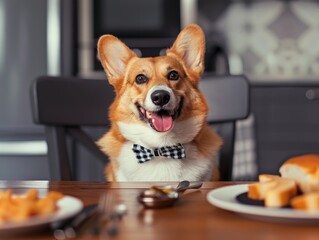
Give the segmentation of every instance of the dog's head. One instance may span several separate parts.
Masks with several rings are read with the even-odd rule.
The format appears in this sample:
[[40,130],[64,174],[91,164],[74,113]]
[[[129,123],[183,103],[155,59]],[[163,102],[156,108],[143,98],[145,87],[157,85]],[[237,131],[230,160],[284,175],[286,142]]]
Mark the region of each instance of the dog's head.
[[122,126],[135,125],[130,129],[121,127],[123,133],[126,137],[133,138],[139,134],[143,137],[143,133],[153,135],[156,133],[177,138],[182,134],[188,138],[193,138],[198,133],[206,118],[208,108],[204,98],[198,88],[198,82],[204,67],[204,60],[205,43],[204,34],[198,25],[188,25],[178,36],[172,47],[168,49],[166,55],[150,58],[140,58],[122,42],[117,38],[111,35],[105,35],[100,38],[98,42],[98,51],[100,60],[107,75],[109,82],[114,86],[116,93],[116,98],[110,110],[110,117],[112,122]]

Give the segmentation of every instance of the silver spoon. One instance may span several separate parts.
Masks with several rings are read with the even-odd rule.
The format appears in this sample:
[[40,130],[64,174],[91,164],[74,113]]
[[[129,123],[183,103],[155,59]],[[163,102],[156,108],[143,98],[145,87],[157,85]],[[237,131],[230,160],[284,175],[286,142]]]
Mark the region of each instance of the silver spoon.
[[203,183],[201,182],[190,183],[190,182],[185,180],[185,181],[180,182],[180,184],[178,184],[177,188],[176,186],[175,192],[179,192],[177,193],[183,192],[188,189],[197,189],[201,187]]
[[176,188],[169,192],[162,191],[166,188],[161,189],[160,187],[152,187],[153,190],[157,191],[162,194],[160,197],[155,197],[155,193],[148,190],[141,192],[141,193],[138,197],[138,201],[142,204],[147,208],[156,208],[169,207],[171,206],[178,200],[181,193],[188,189],[197,189],[201,187],[203,183],[201,182],[196,182],[191,184],[189,181],[184,180],[180,182]]
[[186,180],[184,180],[180,182],[175,189],[176,192],[179,192],[181,188],[182,189],[183,189],[189,186],[190,184],[190,182]]

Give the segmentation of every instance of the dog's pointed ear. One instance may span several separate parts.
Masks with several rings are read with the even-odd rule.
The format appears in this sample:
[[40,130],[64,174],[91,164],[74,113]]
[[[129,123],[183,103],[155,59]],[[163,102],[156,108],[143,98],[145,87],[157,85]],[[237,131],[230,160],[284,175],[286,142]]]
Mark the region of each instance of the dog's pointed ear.
[[120,79],[124,76],[127,65],[130,59],[131,59],[137,55],[131,50],[122,42],[117,38],[111,35],[103,35],[98,42],[98,52],[99,58],[106,73],[109,81],[112,85],[116,84],[116,80]]
[[199,26],[195,24],[191,24],[183,29],[179,34],[172,47],[166,51],[168,56],[172,54],[180,58],[184,62],[185,66],[195,74],[200,75],[204,70],[204,65],[205,43],[205,38],[204,34],[202,30]]

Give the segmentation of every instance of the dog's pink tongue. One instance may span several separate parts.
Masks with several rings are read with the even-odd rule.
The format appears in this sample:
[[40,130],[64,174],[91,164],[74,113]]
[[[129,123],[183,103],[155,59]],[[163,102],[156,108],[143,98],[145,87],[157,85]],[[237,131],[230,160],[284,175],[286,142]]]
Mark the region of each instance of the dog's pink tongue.
[[171,129],[173,125],[173,121],[172,116],[166,115],[160,115],[153,113],[151,115],[153,125],[155,129],[159,132],[165,132]]

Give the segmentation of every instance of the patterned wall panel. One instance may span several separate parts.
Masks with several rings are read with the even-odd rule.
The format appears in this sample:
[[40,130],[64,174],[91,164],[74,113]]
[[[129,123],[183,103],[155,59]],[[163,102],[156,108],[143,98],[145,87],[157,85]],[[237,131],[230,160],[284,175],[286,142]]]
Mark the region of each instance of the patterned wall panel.
[[318,78],[319,72],[319,1],[256,1],[218,1],[198,0],[198,22],[203,28],[207,35],[214,33],[218,33],[225,37],[227,44],[227,48],[230,64],[230,69],[232,73],[244,73],[252,79],[296,79],[301,77],[306,78]]

